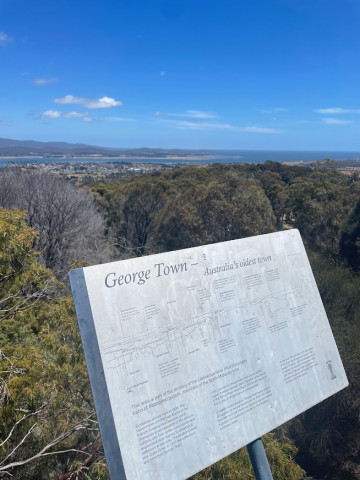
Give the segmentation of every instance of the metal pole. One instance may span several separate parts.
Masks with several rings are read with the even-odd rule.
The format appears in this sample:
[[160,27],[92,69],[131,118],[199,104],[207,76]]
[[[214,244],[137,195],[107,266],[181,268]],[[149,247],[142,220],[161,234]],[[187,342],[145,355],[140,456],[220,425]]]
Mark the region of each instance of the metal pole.
[[261,439],[257,439],[247,445],[248,452],[252,465],[255,474],[256,480],[273,480],[272,474],[270,468],[265,451],[263,444]]

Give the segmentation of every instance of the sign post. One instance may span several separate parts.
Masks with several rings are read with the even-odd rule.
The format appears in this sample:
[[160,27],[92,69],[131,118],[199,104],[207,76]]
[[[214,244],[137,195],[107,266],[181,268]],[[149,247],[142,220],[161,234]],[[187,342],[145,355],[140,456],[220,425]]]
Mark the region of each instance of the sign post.
[[347,380],[298,230],[291,230],[79,269],[70,272],[70,279],[111,480],[180,480],[190,476],[246,445],[254,461],[257,478],[267,480],[271,478],[270,469],[265,464],[261,444],[256,440],[266,433],[347,386]]
[[261,439],[258,439],[249,443],[247,446],[248,453],[250,458],[255,475],[256,480],[273,480],[272,474],[270,468],[266,455],[264,447]]

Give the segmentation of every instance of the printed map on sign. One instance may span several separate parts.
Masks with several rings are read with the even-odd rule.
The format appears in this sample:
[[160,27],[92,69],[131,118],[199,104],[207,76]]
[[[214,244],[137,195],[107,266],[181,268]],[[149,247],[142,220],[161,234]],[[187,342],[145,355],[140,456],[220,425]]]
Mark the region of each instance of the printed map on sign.
[[[294,287],[281,290],[279,284],[281,279],[279,268],[264,270],[264,275],[254,274],[240,277],[237,264],[224,264],[221,278],[213,278],[214,271],[209,270],[209,282],[206,288],[199,284],[185,286],[185,295],[180,299],[167,299],[159,305],[153,304],[122,309],[119,313],[119,322],[122,336],[104,343],[105,368],[121,370],[124,388],[132,389],[134,376],[139,381],[146,381],[147,372],[142,370],[142,364],[162,359],[159,363],[159,374],[161,378],[176,374],[189,355],[199,351],[205,353],[208,348],[218,348],[221,354],[237,347],[236,334],[248,336],[265,327],[270,333],[289,327],[289,323],[310,314],[306,302],[313,298],[315,285],[313,280],[300,271]],[[258,263],[265,265],[271,262],[271,256],[258,259]],[[269,294],[272,283],[279,287]],[[234,333],[234,325],[239,325]],[[200,265],[192,263],[192,267]]]
[[277,233],[85,268],[82,272],[86,288],[99,354],[98,360],[103,368],[118,442],[128,480],[157,478],[165,480],[186,478],[243,446],[346,386],[347,380],[298,230]]

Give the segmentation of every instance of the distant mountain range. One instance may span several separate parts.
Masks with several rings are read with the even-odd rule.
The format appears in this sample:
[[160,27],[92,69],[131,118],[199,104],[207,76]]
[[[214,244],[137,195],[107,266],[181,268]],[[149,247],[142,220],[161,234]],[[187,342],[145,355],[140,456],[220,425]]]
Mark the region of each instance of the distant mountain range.
[[77,143],[55,142],[43,142],[31,140],[17,140],[0,138],[0,156],[13,156],[17,157],[26,156],[35,157],[39,156],[44,157],[62,156],[75,157],[98,156],[109,157],[145,157],[149,158],[153,157],[158,158],[172,156],[178,157],[197,156],[201,157],[209,154],[209,152],[203,151],[195,151],[175,149],[157,149],[147,148],[125,149],[116,149]]

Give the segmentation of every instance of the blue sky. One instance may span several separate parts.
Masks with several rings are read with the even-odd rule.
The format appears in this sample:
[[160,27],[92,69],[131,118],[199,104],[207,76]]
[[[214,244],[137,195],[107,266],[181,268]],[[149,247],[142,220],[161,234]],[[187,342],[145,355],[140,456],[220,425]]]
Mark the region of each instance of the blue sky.
[[6,138],[77,142],[116,147],[155,147],[233,149],[319,150],[360,150],[360,0],[57,0],[0,0],[0,137]]

